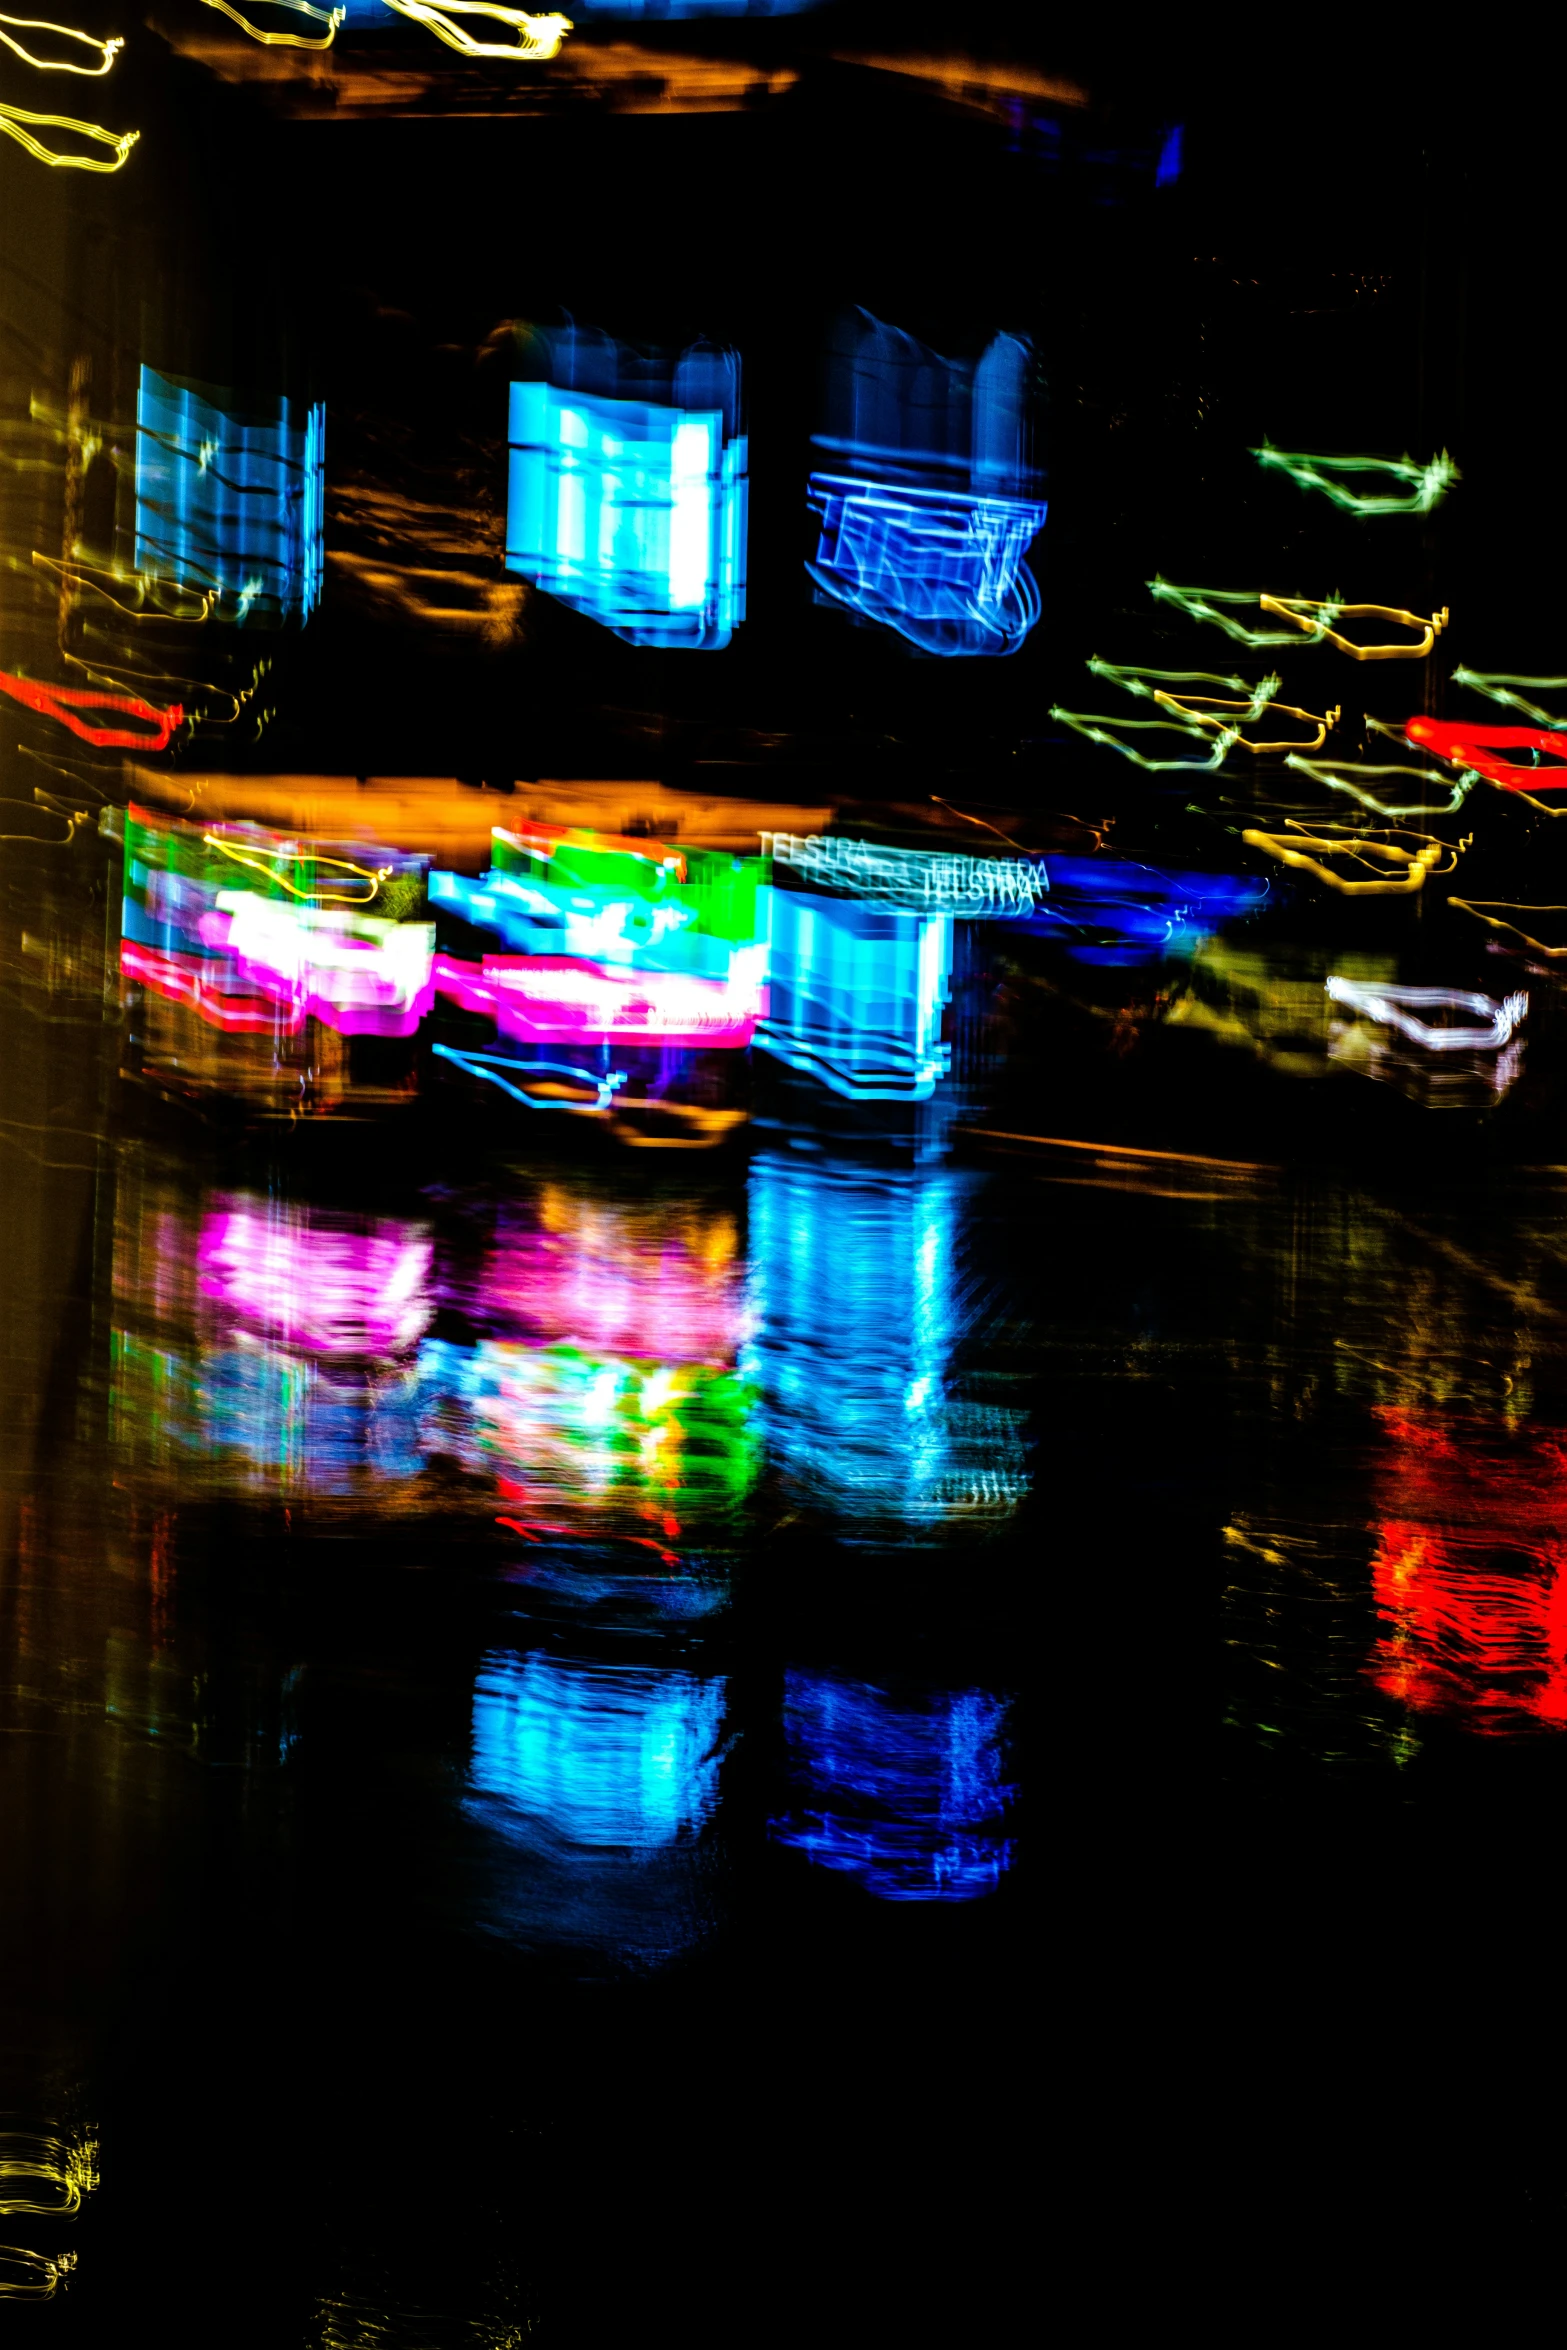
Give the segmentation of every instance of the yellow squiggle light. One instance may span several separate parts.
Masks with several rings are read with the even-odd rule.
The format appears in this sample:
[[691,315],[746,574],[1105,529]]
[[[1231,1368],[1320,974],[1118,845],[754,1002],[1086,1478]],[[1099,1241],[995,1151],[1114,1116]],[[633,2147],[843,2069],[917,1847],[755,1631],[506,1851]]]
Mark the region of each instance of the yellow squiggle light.
[[[122,38],[101,40],[87,33],[46,20],[21,19],[0,13],[0,41],[27,64],[44,71],[63,71],[96,79],[109,71],[116,56],[125,45]],[[44,31],[100,51],[100,62],[94,66],[79,65],[63,60],[37,58],[5,30],[6,25],[21,30]]]
[[[572,20],[557,13],[537,15],[499,4],[499,0],[451,0],[445,9],[430,4],[430,0],[387,0],[387,5],[413,21],[427,26],[444,44],[468,56],[546,60],[557,55],[565,37],[573,28]],[[517,35],[514,44],[481,42],[452,20],[457,15],[487,17],[512,27]]]
[[1501,919],[1502,914],[1567,913],[1567,907],[1559,905],[1530,905],[1505,901],[1473,901],[1454,895],[1447,900],[1450,905],[1472,915],[1492,930],[1512,932],[1529,949],[1553,961],[1567,958],[1567,945],[1551,946],[1534,938],[1518,923]]
[[[1367,834],[1351,834],[1339,839],[1328,837],[1338,827],[1326,826],[1310,831],[1293,819],[1288,830],[1280,834],[1247,827],[1240,836],[1244,844],[1261,850],[1289,868],[1305,871],[1345,896],[1419,893],[1431,871],[1452,872],[1469,839],[1451,844],[1414,832],[1407,836],[1425,843],[1413,852],[1395,842],[1379,840]],[[1364,866],[1373,858],[1404,870],[1396,877],[1355,881],[1335,873],[1318,859],[1327,856],[1345,857]],[[1453,860],[1448,866],[1439,865],[1444,854]]]
[[[1323,748],[1328,732],[1342,714],[1338,705],[1322,715],[1269,699],[1259,700],[1255,695],[1245,703],[1205,696],[1172,694],[1160,688],[1152,697],[1157,703],[1174,711],[1193,726],[1226,732],[1237,745],[1255,753],[1306,752]],[[1254,742],[1238,731],[1241,726],[1261,716],[1264,711],[1273,711],[1315,727],[1317,731],[1308,741]],[[1278,684],[1277,678],[1263,682]]]
[[[37,159],[52,167],[76,168],[97,173],[118,172],[141,135],[138,130],[119,134],[79,120],[0,105],[0,131],[16,140]],[[100,160],[87,156],[52,152],[21,127],[25,124],[65,130],[114,149],[114,160]]]
[[[369,904],[373,901],[390,868],[368,869],[349,860],[318,854],[310,850],[292,851],[283,848],[254,855],[219,835],[209,832],[203,835],[203,845],[216,850],[237,864],[254,871],[283,888],[293,897],[325,903]],[[341,889],[322,887],[300,888],[276,867],[279,863],[290,860],[311,863],[319,869],[331,866],[369,884],[367,895],[350,897]]]
[[[1450,616],[1446,607],[1427,619],[1402,609],[1370,604],[1341,603],[1334,599],[1282,598],[1263,593],[1259,598],[1260,609],[1291,621],[1306,634],[1328,643],[1356,660],[1415,659],[1427,657]],[[1359,645],[1341,634],[1330,624],[1341,617],[1376,617],[1422,632],[1414,644]]]
[[290,46],[304,50],[323,51],[331,46],[346,14],[344,7],[321,9],[311,4],[311,0],[270,0],[271,5],[287,9],[326,25],[325,36],[315,36],[263,31],[253,24],[227,0],[203,0],[203,4],[219,9],[261,46]]

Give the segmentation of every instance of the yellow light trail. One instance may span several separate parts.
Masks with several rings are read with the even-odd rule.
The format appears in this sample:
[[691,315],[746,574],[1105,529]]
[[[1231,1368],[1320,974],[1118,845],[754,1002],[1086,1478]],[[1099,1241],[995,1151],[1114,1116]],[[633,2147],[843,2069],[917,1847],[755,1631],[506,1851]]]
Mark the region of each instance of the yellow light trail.
[[[1304,632],[1358,660],[1421,659],[1431,652],[1436,637],[1447,624],[1450,615],[1446,607],[1428,619],[1401,609],[1373,604],[1341,603],[1334,599],[1282,598],[1263,593],[1259,598],[1260,609],[1291,621]],[[1414,644],[1360,645],[1340,634],[1330,623],[1345,617],[1375,617],[1422,632]]]
[[[294,898],[365,905],[372,902],[391,868],[367,869],[349,860],[320,855],[310,850],[279,849],[248,854],[237,845],[209,831],[203,835],[204,845],[213,848],[239,865],[256,872],[285,889]],[[282,862],[308,862],[320,867],[332,866],[370,885],[366,896],[350,896],[342,889],[300,888],[275,867]]]
[[[1452,872],[1468,840],[1453,845],[1425,836],[1423,846],[1413,852],[1394,842],[1377,840],[1369,835],[1353,834],[1339,840],[1327,837],[1336,827],[1320,827],[1314,834],[1301,827],[1277,834],[1249,828],[1241,832],[1242,843],[1261,850],[1289,868],[1305,871],[1345,896],[1418,893],[1431,871]],[[1355,881],[1334,873],[1319,859],[1328,856],[1346,857],[1365,866],[1372,857],[1405,870],[1396,877]],[[1444,868],[1439,862],[1445,854],[1453,861]]]
[[[97,173],[117,173],[141,135],[138,130],[120,134],[75,119],[0,105],[0,131],[15,139],[28,152],[48,166],[79,169]],[[114,160],[100,160],[89,156],[52,152],[21,126],[25,125],[65,130],[114,149]]]
[[311,4],[311,0],[270,0],[270,4],[291,11],[325,25],[327,29],[323,36],[318,36],[261,30],[227,0],[203,0],[203,4],[216,8],[230,18],[252,39],[262,46],[291,46],[302,50],[323,51],[331,47],[338,29],[347,14],[344,8],[321,9]]
[[[22,19],[0,13],[0,41],[26,63],[42,71],[63,71],[91,78],[101,77],[109,71],[116,56],[125,45],[122,38],[103,40],[79,30],[44,20]],[[100,51],[100,63],[91,66],[72,63],[63,59],[37,58],[5,30],[7,26],[20,30],[46,32]]]
[[[386,0],[386,4],[411,20],[424,25],[446,45],[465,55],[542,61],[557,56],[565,36],[573,29],[572,20],[557,13],[537,15],[499,4],[499,0],[452,0],[446,9],[430,4],[430,0]],[[517,36],[513,43],[481,42],[453,20],[457,15],[486,17],[511,27]]]

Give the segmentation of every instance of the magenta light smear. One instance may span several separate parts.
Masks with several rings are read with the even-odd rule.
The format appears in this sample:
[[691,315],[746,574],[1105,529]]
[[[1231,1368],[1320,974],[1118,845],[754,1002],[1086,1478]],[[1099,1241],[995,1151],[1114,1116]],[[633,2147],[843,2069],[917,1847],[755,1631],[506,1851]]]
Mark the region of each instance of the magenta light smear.
[[751,1042],[757,1020],[767,1009],[767,988],[749,976],[723,981],[676,973],[610,970],[587,959],[568,957],[485,957],[481,966],[439,953],[434,966],[434,987],[468,1010],[492,1015],[501,1033],[528,1043],[588,1043],[636,1039],[667,1046],[744,1047]]
[[413,1347],[432,1321],[430,1238],[403,1220],[338,1218],[273,1202],[263,1209],[221,1200],[203,1219],[198,1247],[199,1291],[241,1323],[289,1347],[327,1356],[381,1358]]

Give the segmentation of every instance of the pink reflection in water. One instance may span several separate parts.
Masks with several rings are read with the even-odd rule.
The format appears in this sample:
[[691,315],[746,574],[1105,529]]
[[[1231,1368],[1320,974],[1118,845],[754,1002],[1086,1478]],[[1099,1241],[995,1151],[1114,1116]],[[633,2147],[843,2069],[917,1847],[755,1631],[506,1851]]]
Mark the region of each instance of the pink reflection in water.
[[545,1191],[540,1221],[502,1226],[485,1265],[481,1296],[463,1301],[485,1321],[550,1343],[573,1342],[585,1351],[663,1362],[732,1365],[748,1333],[745,1262],[733,1226],[725,1217],[687,1218],[682,1230],[673,1216],[641,1215],[620,1203],[573,1201],[566,1216],[556,1193]]
[[412,1347],[427,1329],[434,1310],[430,1294],[431,1241],[419,1226],[399,1219],[352,1219],[280,1203],[250,1203],[233,1197],[220,1201],[204,1215],[198,1247],[200,1293],[269,1339],[310,1352],[332,1356],[378,1358]]

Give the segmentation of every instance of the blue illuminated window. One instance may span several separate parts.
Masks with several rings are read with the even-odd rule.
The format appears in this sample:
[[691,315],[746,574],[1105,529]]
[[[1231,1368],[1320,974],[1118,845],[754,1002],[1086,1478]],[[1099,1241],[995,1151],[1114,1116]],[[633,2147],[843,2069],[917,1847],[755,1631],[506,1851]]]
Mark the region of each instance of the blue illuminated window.
[[1029,455],[1028,344],[1001,333],[977,361],[950,360],[860,310],[841,326],[829,356],[828,429],[813,438],[824,464],[810,476],[808,498],[822,525],[816,555],[807,567],[822,599],[893,629],[924,651],[945,656],[1001,655],[1017,650],[1040,616],[1039,591],[1023,558],[1048,512]]
[[754,1032],[756,1046],[850,1100],[915,1100],[928,1099],[950,1064],[950,1047],[940,1035],[952,964],[952,918],[779,887],[771,892],[770,1011]]
[[512,384],[506,566],[537,586],[638,646],[721,650],[744,615],[747,520],[747,442],[738,430],[739,366],[737,355],[698,343],[670,366],[588,330],[570,328],[535,338],[547,376]]
[[258,404],[243,414],[229,414],[189,386],[141,368],[137,407],[135,561],[137,571],[214,595],[217,612],[233,620],[306,618],[321,599],[324,499],[324,408],[319,404],[302,411],[285,397]]

